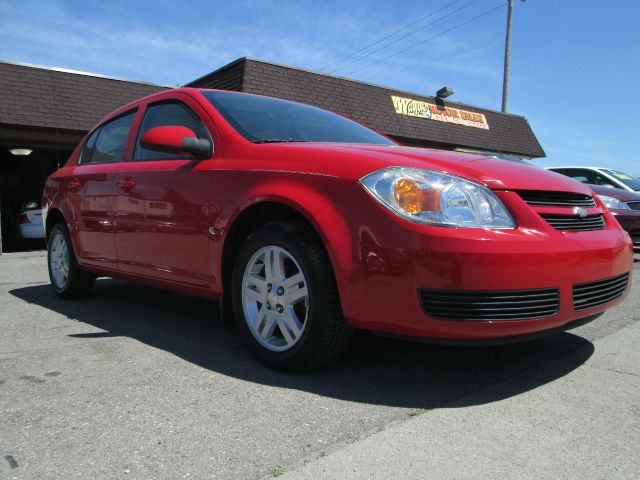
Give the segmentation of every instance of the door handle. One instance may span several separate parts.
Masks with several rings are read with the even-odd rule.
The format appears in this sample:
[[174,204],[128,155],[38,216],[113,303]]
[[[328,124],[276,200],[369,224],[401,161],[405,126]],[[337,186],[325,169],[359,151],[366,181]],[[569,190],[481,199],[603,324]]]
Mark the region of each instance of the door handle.
[[127,177],[118,181],[117,180],[116,185],[124,190],[129,190],[135,187],[136,185],[136,180],[131,177]]
[[81,185],[80,181],[76,178],[73,178],[68,181],[67,185],[67,189],[72,192],[76,192],[79,189]]

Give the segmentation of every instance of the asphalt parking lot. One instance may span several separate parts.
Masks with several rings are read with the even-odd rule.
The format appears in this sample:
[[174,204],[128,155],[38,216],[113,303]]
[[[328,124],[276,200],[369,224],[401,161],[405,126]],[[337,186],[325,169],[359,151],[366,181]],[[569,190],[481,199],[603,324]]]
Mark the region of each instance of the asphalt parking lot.
[[300,375],[281,374],[262,367],[250,357],[233,329],[220,321],[215,303],[109,279],[98,279],[94,297],[76,301],[60,301],[49,290],[44,252],[6,254],[0,258],[0,478],[213,478],[228,479],[271,478],[519,478],[638,478],[640,467],[640,326],[638,261],[630,297],[596,321],[572,331],[525,344],[486,348],[461,348],[413,344],[359,334],[347,355],[329,368]]

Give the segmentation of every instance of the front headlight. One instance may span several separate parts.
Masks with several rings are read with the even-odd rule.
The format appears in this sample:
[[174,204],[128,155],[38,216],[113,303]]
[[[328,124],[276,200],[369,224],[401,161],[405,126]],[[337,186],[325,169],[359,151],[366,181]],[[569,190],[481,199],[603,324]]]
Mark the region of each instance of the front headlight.
[[456,176],[417,168],[391,167],[376,171],[360,179],[361,183],[372,196],[390,210],[405,219],[423,224],[458,227],[516,228],[514,220],[500,201],[487,187]]
[[617,210],[627,210],[631,208],[625,203],[615,198],[608,196],[602,195],[598,195],[599,199],[605,204],[607,208]]

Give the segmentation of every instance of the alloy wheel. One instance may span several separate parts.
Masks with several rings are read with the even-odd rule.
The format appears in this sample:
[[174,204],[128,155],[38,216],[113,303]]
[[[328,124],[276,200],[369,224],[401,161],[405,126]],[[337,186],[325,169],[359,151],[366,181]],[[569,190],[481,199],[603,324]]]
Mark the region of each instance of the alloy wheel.
[[56,288],[61,290],[65,288],[67,285],[69,274],[69,252],[67,243],[64,237],[61,233],[56,232],[51,242],[50,253],[49,257],[52,279]]
[[306,326],[309,314],[309,294],[307,280],[298,262],[290,252],[278,246],[269,245],[258,250],[247,263],[242,282],[242,305],[246,322],[252,334],[261,345],[272,351],[285,351],[291,349],[301,338]]

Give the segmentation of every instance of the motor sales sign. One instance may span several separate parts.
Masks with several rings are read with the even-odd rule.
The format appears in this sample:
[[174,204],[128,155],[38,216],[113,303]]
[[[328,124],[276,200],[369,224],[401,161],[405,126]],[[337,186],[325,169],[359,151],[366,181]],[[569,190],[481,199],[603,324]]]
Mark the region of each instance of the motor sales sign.
[[443,107],[430,103],[397,96],[391,96],[394,107],[397,114],[456,124],[475,128],[490,129],[484,114],[457,109],[449,107]]

